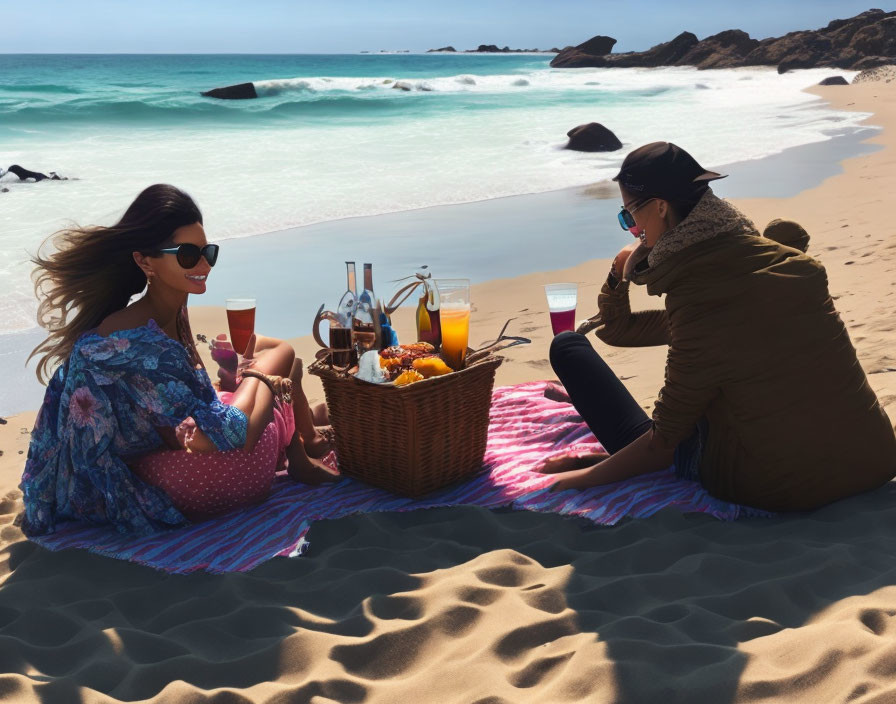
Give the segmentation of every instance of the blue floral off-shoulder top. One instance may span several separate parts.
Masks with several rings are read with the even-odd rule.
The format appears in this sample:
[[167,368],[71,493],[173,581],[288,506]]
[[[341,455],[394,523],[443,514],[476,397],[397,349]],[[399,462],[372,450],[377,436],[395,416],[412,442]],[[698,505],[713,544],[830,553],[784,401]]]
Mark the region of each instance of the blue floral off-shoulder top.
[[244,446],[248,420],[241,410],[220,402],[205,370],[195,368],[184,345],[168,337],[152,319],[147,325],[103,337],[91,332],[79,337],[67,362],[57,370],[50,382],[33,430],[21,485],[25,510],[22,519],[22,530],[33,535],[53,532],[57,523],[69,519],[112,524],[121,532],[147,533],[188,523],[163,491],[147,484],[129,470],[127,461],[164,445],[156,427],[175,427],[190,416],[221,451]]

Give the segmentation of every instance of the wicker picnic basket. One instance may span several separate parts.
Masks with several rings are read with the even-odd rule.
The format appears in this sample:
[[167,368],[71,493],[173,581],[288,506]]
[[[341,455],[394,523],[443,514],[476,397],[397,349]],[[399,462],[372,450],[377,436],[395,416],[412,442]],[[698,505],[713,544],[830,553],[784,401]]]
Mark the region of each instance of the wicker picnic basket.
[[503,361],[502,357],[487,352],[471,354],[464,370],[399,387],[365,382],[332,367],[326,356],[310,365],[309,372],[321,378],[334,432],[339,469],[344,474],[400,495],[415,497],[431,492],[463,478],[481,469],[486,447],[490,405],[496,370]]

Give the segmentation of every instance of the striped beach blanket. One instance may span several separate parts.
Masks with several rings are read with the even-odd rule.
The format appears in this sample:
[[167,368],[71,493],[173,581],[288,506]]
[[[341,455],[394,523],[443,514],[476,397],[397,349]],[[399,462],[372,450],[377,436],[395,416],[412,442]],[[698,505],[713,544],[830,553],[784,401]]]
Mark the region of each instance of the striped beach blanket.
[[149,536],[127,536],[106,528],[74,522],[60,524],[54,534],[32,538],[35,542],[51,550],[79,548],[110,557],[131,561],[173,573],[247,571],[274,557],[298,557],[308,549],[308,534],[314,521],[370,512],[403,511],[454,506],[502,507],[583,517],[597,524],[613,525],[624,517],[642,518],[669,506],[684,512],[702,512],[723,520],[733,520],[757,511],[712,498],[697,482],[678,479],[670,469],[583,491],[549,492],[550,477],[531,471],[547,456],[572,449],[602,449],[571,404],[544,396],[548,382],[535,382],[495,389],[483,472],[463,482],[421,498],[403,498],[347,478],[335,484],[313,487],[279,477],[269,498],[261,504],[189,526]]

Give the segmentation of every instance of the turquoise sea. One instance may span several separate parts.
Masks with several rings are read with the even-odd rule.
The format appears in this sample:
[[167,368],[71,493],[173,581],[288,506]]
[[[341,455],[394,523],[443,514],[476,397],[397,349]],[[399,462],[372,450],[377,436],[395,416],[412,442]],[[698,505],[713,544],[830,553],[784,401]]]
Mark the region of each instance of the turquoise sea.
[[[7,173],[0,185],[0,334],[37,336],[29,257],[49,234],[73,221],[83,224],[112,223],[141,189],[155,182],[170,182],[190,192],[202,208],[210,238],[216,242],[277,232],[278,251],[291,257],[289,274],[275,277],[280,288],[292,286],[302,307],[324,299],[317,291],[306,302],[302,291],[332,268],[339,280],[342,258],[375,261],[378,271],[393,275],[423,263],[462,274],[478,279],[567,266],[582,258],[582,241],[605,243],[584,256],[605,256],[621,237],[612,212],[589,225],[592,214],[563,198],[529,201],[532,208],[562,208],[589,229],[571,232],[550,211],[529,217],[512,198],[505,206],[454,211],[431,209],[431,218],[365,219],[359,216],[406,212],[590,185],[613,177],[627,150],[661,138],[681,144],[708,167],[755,161],[801,145],[819,144],[856,132],[866,114],[835,111],[805,89],[831,73],[825,69],[778,74],[771,68],[701,71],[689,68],[552,70],[549,55],[24,55],[0,55],[0,167],[16,163],[34,171],[57,171],[71,180],[23,184]],[[563,149],[568,129],[592,120],[605,124],[623,141],[622,151],[587,155]],[[217,305],[232,287],[226,273],[239,278],[239,267],[225,258],[229,250],[250,256],[255,246],[231,244],[204,301]],[[200,96],[200,91],[241,82],[254,82],[259,99],[227,102]],[[20,368],[20,359],[11,367],[0,351],[0,369]],[[502,212],[508,220],[482,223]],[[522,241],[518,233],[529,223],[533,226]]]

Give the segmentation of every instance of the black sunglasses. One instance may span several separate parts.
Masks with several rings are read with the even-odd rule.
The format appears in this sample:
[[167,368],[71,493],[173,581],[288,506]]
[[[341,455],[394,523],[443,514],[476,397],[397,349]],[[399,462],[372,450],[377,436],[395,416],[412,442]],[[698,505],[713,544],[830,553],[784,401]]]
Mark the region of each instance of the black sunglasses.
[[214,266],[218,257],[220,247],[216,244],[207,244],[201,248],[195,244],[189,243],[184,243],[175,247],[156,250],[160,254],[175,254],[178,262],[181,267],[185,269],[190,269],[196,266],[199,262],[201,257],[205,258],[211,268]]

